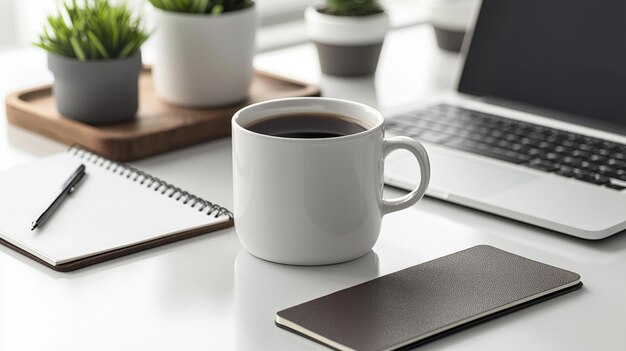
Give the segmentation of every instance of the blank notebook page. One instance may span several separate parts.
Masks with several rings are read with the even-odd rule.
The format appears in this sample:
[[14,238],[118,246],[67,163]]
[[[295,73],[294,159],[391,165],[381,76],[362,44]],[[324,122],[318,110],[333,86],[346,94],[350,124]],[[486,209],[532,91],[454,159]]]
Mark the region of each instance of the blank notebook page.
[[[70,152],[49,156],[33,163],[9,170],[0,174],[0,238],[39,257],[50,264],[57,265],[96,254],[196,228],[228,221],[228,215],[216,217],[191,206],[161,193],[139,182],[92,163],[82,160]],[[76,191],[68,196],[43,226],[33,231],[30,230],[31,224],[47,207],[58,193],[66,180],[82,162],[86,167],[86,175],[79,184]]]

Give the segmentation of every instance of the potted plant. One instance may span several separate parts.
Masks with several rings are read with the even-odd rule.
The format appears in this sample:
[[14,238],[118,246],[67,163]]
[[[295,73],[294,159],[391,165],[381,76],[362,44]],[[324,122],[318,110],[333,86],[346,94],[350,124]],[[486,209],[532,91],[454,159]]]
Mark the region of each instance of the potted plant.
[[84,0],[79,4],[74,0],[65,2],[59,9],[57,14],[48,16],[47,24],[35,45],[48,51],[48,66],[54,76],[53,93],[58,110],[63,116],[91,124],[108,124],[133,119],[138,108],[138,79],[141,68],[141,59],[140,48],[149,36],[142,28],[141,23],[124,4],[112,5],[105,0]]
[[467,26],[473,11],[477,3],[477,0],[430,0],[424,3],[429,12],[429,21],[433,26],[438,46],[442,49],[454,52],[458,52],[461,50]]
[[324,4],[307,8],[305,14],[308,34],[316,45],[322,72],[326,74],[338,76],[359,76],[373,74],[376,70],[385,35],[389,28],[389,17],[376,0],[327,0]]
[[253,74],[252,62],[255,49],[256,15],[254,3],[250,0],[150,0],[154,8],[155,30],[155,51],[153,73],[156,91],[161,99],[171,104],[192,107],[209,107],[234,104],[243,101],[247,98]]

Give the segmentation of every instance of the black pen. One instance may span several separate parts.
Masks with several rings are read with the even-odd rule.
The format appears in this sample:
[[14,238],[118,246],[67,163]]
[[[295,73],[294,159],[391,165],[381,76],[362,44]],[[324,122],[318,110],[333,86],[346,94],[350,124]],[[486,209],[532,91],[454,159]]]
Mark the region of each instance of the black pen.
[[32,224],[31,231],[37,228],[42,226],[43,224],[52,214],[69,194],[75,191],[77,185],[84,176],[85,174],[85,167],[82,163],[72,174],[66,181],[63,185],[61,191],[53,201],[48,207]]

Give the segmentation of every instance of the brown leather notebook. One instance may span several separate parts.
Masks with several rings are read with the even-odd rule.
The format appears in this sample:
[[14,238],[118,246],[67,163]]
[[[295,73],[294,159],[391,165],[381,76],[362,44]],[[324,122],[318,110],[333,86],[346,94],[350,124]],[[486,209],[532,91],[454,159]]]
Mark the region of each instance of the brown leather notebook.
[[[66,152],[50,156],[28,164],[0,173],[0,243],[54,270],[67,272],[132,253],[228,227],[233,225],[232,215],[227,209],[189,193],[173,185],[130,166],[108,160],[85,150],[74,147]],[[31,231],[31,224],[47,207],[58,193],[67,178],[81,163],[86,166],[86,176],[46,222],[39,228]]]
[[276,318],[276,325],[336,349],[343,350],[391,350],[416,346],[478,323],[576,289],[582,286],[579,275],[575,273],[525,258],[490,246],[480,245],[399,271],[278,312]]

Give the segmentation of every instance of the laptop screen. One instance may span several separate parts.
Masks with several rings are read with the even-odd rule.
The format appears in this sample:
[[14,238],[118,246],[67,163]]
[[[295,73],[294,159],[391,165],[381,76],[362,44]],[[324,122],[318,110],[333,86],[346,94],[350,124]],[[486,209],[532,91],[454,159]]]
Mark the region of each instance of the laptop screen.
[[483,0],[459,84],[458,90],[463,93],[489,98],[494,101],[519,107],[598,128],[626,132],[626,0]]

